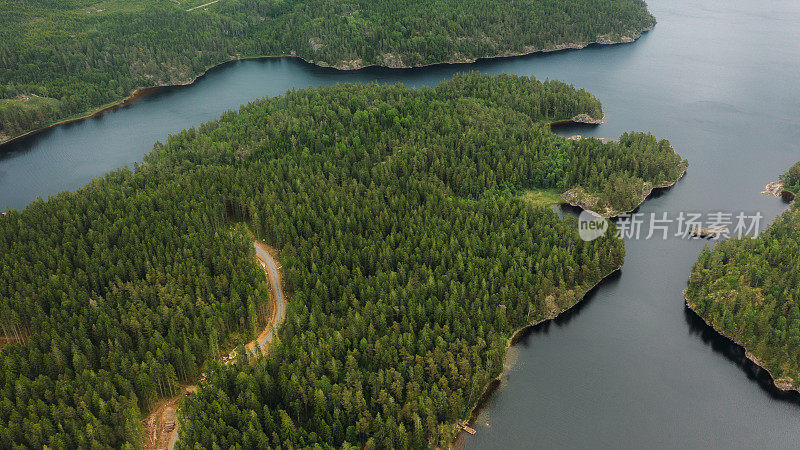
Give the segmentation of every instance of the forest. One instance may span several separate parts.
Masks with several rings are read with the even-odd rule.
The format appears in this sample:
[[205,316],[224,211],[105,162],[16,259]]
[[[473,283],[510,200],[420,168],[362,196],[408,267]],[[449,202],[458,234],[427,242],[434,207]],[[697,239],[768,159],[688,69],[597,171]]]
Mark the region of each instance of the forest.
[[[800,267],[800,209],[794,201],[786,212],[777,218],[767,230],[756,238],[729,239],[718,243],[713,249],[705,248],[692,269],[686,294],[688,304],[713,327],[736,341],[754,355],[771,374],[779,387],[796,390],[800,385],[800,272],[791,269]],[[781,177],[788,191],[798,193],[797,183],[800,178],[800,162]]]
[[64,119],[78,117],[122,100],[138,88],[187,83],[212,66],[243,57],[296,55],[316,64],[352,68],[374,65],[397,67],[466,60],[482,57],[523,53],[572,45],[631,40],[655,23],[643,0],[522,0],[511,3],[497,0],[458,1],[448,0],[393,0],[384,2],[331,0],[223,0],[199,9],[200,0],[141,0],[134,2],[119,0],[8,0],[0,3],[0,142]]
[[[512,331],[558,313],[578,302],[589,288],[622,265],[625,245],[611,233],[589,243],[579,239],[574,218],[560,219],[551,208],[535,206],[516,193],[526,189],[568,190],[579,186],[600,196],[617,195],[604,180],[640,183],[677,176],[683,162],[667,143],[645,133],[629,133],[618,143],[589,139],[573,141],[552,134],[547,123],[581,114],[602,115],[602,106],[591,94],[560,82],[521,77],[465,74],[431,88],[353,84],[286,92],[284,96],[260,100],[156,144],[141,166],[114,171],[75,192],[66,192],[0,217],[0,319],[6,343],[0,352],[0,447],[135,448],[142,444],[141,419],[157,400],[206,373],[198,393],[182,402],[179,448],[247,448],[323,446],[419,447],[449,444],[455,432],[454,422],[466,417],[488,381],[499,374]],[[223,366],[216,356],[252,336],[269,295],[266,278],[254,259],[247,230],[279,250],[289,301],[286,318],[267,356],[246,364]],[[668,147],[670,156],[651,151]]]
[[783,184],[783,189],[795,195],[800,194],[800,161],[794,165],[785,173],[780,177],[780,180]]

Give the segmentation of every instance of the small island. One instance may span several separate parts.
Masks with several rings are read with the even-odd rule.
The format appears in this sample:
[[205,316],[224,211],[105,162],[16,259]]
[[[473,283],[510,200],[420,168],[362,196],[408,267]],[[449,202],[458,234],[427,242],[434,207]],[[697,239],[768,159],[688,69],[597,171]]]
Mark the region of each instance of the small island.
[[[776,387],[784,391],[800,391],[800,276],[795,268],[800,267],[800,209],[794,201],[787,211],[777,218],[771,226],[757,238],[728,239],[719,243],[712,249],[705,248],[692,269],[685,295],[686,305],[700,316],[707,324],[745,349],[746,357],[769,372]],[[780,177],[785,198],[793,199],[800,190],[800,162]]]
[[591,44],[630,43],[656,24],[643,0],[548,0],[445,2],[435,0],[371,2],[300,0],[262,2],[183,0],[142,0],[134,2],[120,0],[72,2],[57,0],[21,4],[13,1],[0,3],[0,15],[5,19],[0,42],[0,144],[51,125],[99,114],[125,100],[132,101],[152,87],[189,84],[210,68],[230,61],[262,57],[297,57],[315,65],[350,70],[373,66],[404,68],[435,64],[472,62],[479,58],[503,57],[584,47]]
[[723,227],[695,227],[690,229],[689,236],[692,237],[708,239],[715,239],[727,233],[727,228]]
[[[643,181],[657,183],[680,171],[682,159],[665,143],[646,133],[629,133],[617,143],[566,139],[551,132],[548,123],[582,114],[602,118],[602,104],[591,94],[560,82],[513,76],[460,75],[431,88],[349,84],[302,90],[255,102],[156,144],[142,166],[114,171],[78,190],[33,203],[21,211],[11,210],[0,221],[0,297],[16,299],[3,304],[2,323],[6,336],[25,336],[24,340],[8,339],[0,354],[9,370],[0,381],[0,399],[6,406],[0,447],[143,446],[143,419],[170,401],[178,401],[179,448],[310,446],[408,447],[448,446],[493,379],[502,373],[507,348],[518,330],[558,315],[580,301],[586,292],[624,264],[624,243],[611,232],[589,243],[580,239],[574,218],[561,219],[543,202],[578,186],[608,204],[623,204],[631,193],[614,188]],[[272,246],[282,267],[283,285],[291,299],[266,357],[246,363],[245,343],[255,340],[270,320],[270,285],[252,250],[254,240]],[[220,358],[236,345],[242,364],[223,364]],[[196,393],[185,397],[180,390],[197,385]]]

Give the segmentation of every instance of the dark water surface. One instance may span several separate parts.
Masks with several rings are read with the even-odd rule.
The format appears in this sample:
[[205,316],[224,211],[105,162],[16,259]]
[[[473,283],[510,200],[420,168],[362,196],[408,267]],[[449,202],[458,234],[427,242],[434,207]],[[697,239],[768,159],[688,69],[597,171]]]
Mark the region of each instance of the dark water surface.
[[[0,150],[0,209],[25,207],[33,199],[76,188],[106,171],[140,161],[156,140],[213,118],[255,98],[280,94],[289,89],[351,81],[401,82],[409,86],[432,85],[461,71],[502,72],[565,80],[596,94],[603,102],[608,122],[581,133],[601,137],[616,137],[625,130],[647,130],[668,139],[691,164],[687,176],[673,189],[646,202],[640,212],[719,211],[759,211],[770,219],[786,207],[781,201],[759,194],[764,185],[800,158],[800,1],[650,0],[650,9],[659,21],[655,29],[634,44],[450,66],[411,70],[372,69],[355,72],[339,72],[285,59],[238,62],[213,70],[191,87],[167,89],[120,110],[101,117],[58,127]],[[508,376],[481,414],[476,435],[463,440],[466,448],[545,447],[797,447],[800,442],[800,401],[773,396],[756,369],[741,362],[741,352],[714,334],[684,308],[682,294],[689,271],[705,240],[628,240],[627,259],[621,275],[603,284],[585,304],[559,321],[532,331],[509,355],[514,362]]]

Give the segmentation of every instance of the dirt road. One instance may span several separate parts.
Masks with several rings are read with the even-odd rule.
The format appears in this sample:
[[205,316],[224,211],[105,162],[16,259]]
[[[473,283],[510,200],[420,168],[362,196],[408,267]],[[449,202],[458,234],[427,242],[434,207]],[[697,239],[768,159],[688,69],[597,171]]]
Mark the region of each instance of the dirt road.
[[149,450],[173,448],[177,432],[177,410],[180,399],[186,395],[193,394],[198,388],[193,385],[189,385],[182,388],[180,394],[168,399],[161,400],[155,410],[143,420],[146,428],[146,439],[144,448]]
[[[270,282],[274,307],[264,328],[257,338],[245,346],[249,355],[254,356],[260,356],[264,354],[268,343],[273,340],[276,327],[285,318],[285,299],[281,281],[281,267],[276,261],[273,255],[278,254],[275,250],[260,242],[254,240],[253,245],[255,249],[257,258]],[[143,421],[146,431],[146,441],[144,446],[145,450],[172,450],[178,438],[178,432],[177,411],[180,401],[184,396],[193,394],[198,388],[194,385],[184,386],[180,394],[174,397],[161,400],[153,412],[146,417]],[[235,361],[235,350],[228,355],[227,362]]]
[[271,254],[276,252],[264,244],[256,241],[253,244],[256,251],[256,255],[269,279],[272,290],[274,305],[272,312],[272,316],[268,321],[264,329],[255,340],[247,344],[246,348],[251,355],[255,354],[258,349],[263,352],[265,345],[273,339],[275,327],[284,320],[285,312],[285,301],[280,274],[280,267]]

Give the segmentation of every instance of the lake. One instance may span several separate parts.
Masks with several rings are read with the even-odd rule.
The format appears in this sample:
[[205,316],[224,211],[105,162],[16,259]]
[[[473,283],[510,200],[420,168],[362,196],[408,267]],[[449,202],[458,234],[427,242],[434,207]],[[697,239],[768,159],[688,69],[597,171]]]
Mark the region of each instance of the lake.
[[[762,188],[800,158],[800,3],[793,1],[715,0],[653,0],[648,3],[659,24],[633,45],[593,46],[584,50],[407,70],[371,69],[345,73],[283,58],[234,62],[210,71],[193,86],[164,89],[131,105],[93,119],[59,126],[0,149],[0,209],[21,208],[36,198],[79,187],[110,169],[132,165],[170,134],[212,119],[255,98],[278,95],[289,89],[351,81],[434,85],[458,72],[511,73],[563,80],[593,92],[603,102],[607,123],[593,128],[559,129],[562,133],[614,138],[626,130],[650,131],[671,141],[676,150],[691,163],[688,174],[672,189],[654,196],[641,207],[641,213],[718,212],[761,212],[766,223],[787,207],[781,200],[761,195]],[[800,439],[800,400],[775,394],[759,370],[744,361],[740,350],[714,333],[684,307],[682,295],[691,266],[708,240],[659,239],[627,239],[627,260],[620,274],[599,286],[586,301],[555,322],[532,330],[509,354],[510,371],[479,416],[475,436],[466,436],[462,443],[466,448],[549,447],[796,447]]]

